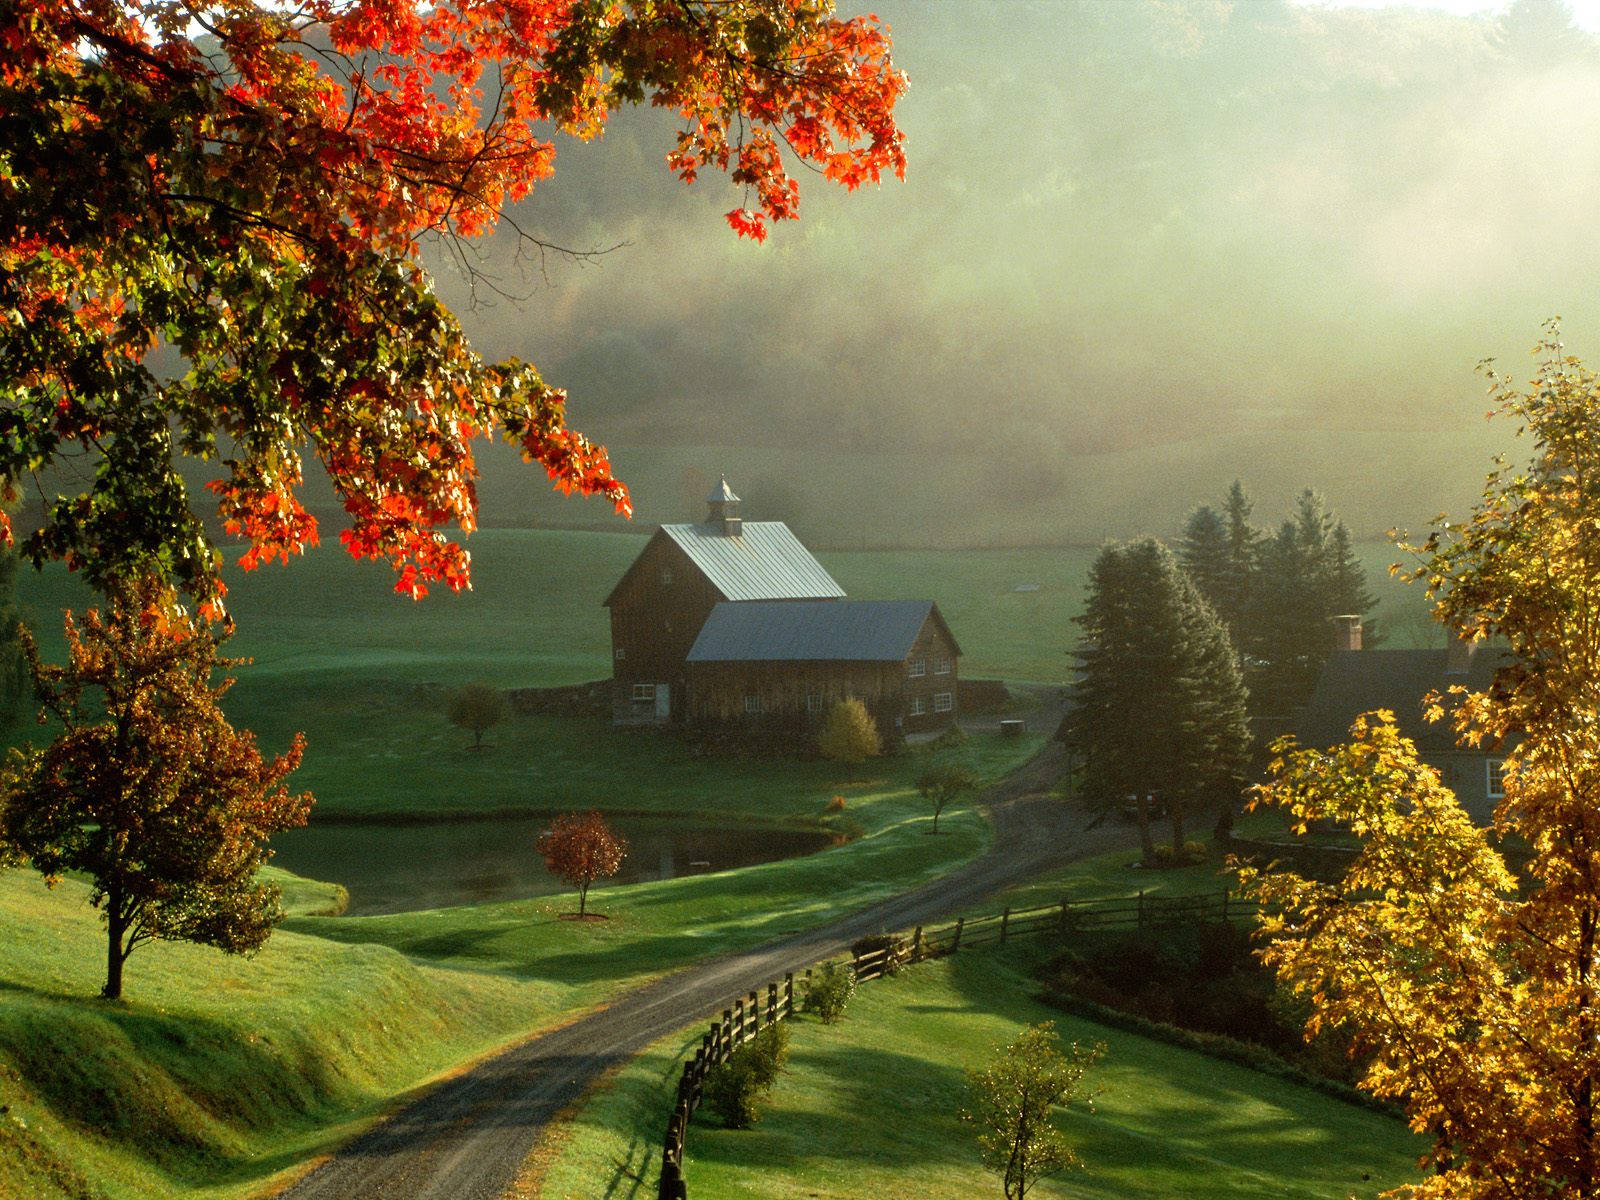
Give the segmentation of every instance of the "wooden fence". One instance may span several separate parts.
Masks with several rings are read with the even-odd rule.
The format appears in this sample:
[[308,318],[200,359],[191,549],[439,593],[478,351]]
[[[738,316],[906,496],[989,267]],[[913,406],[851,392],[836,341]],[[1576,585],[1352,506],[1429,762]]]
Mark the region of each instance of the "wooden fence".
[[[964,948],[1005,942],[1012,938],[1050,933],[1068,936],[1099,930],[1168,928],[1180,924],[1227,921],[1256,914],[1256,905],[1224,889],[1219,893],[1172,897],[1139,895],[1131,898],[1063,900],[1058,904],[999,912],[929,929],[919,925],[909,933],[881,935],[856,942],[849,965],[858,984],[893,973],[902,965],[955,953]],[[763,1007],[761,993],[752,991],[723,1010],[721,1019],[712,1021],[693,1056],[683,1062],[675,1106],[665,1130],[658,1200],[688,1200],[682,1165],[684,1141],[690,1119],[701,1101],[707,1076],[739,1047],[768,1027],[795,1014],[794,974],[788,973],[782,983],[768,982]],[[806,970],[805,977],[808,985],[813,972]]]

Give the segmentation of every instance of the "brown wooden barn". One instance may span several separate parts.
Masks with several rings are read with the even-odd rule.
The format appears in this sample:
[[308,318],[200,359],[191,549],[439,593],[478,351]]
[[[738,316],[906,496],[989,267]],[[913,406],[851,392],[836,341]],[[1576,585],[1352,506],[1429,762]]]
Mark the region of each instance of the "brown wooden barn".
[[699,524],[668,524],[658,529],[605,601],[611,616],[613,655],[613,717],[617,724],[750,721],[765,724],[814,722],[834,699],[855,695],[871,707],[885,732],[940,728],[955,722],[958,646],[933,602],[853,602],[783,522],[743,522],[739,499],[723,480],[709,497],[709,519]]

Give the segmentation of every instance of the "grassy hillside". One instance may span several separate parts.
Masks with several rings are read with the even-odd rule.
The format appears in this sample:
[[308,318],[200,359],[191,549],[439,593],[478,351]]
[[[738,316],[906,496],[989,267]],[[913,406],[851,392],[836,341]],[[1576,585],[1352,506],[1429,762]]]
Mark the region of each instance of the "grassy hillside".
[[129,961],[128,1000],[111,1006],[96,999],[103,959],[103,927],[85,902],[86,886],[68,879],[49,892],[30,871],[0,873],[0,1103],[0,1196],[45,1200],[132,1200],[243,1195],[269,1177],[335,1143],[359,1120],[436,1073],[504,1041],[550,1010],[555,990],[502,975],[439,969],[378,946],[349,947],[281,931],[256,958],[245,960],[190,946],[159,944],[144,947]]
[[[1026,999],[1031,985],[1010,960],[993,953],[967,953],[918,966],[859,990],[843,1023],[829,1028],[805,1017],[794,1025],[790,1070],[779,1078],[767,1116],[752,1131],[723,1131],[707,1113],[687,1136],[686,1177],[696,1200],[825,1196],[840,1200],[909,1196],[954,1200],[999,1193],[998,1183],[978,1163],[972,1132],[955,1118],[964,1095],[963,1072],[1032,1023],[1053,1019],[1064,1038],[1105,1044],[1106,1054],[1093,1073],[1094,1112],[1079,1106],[1059,1113],[1058,1122],[1086,1163],[1086,1170],[1047,1181],[1032,1195],[1080,1200],[1286,1200],[1366,1199],[1413,1176],[1419,1144],[1400,1122],[1244,1068],[1067,1016]],[[523,1190],[544,1200],[641,1200],[654,1194],[661,1128],[671,1102],[678,1052],[698,1040],[699,1030],[660,1043],[627,1067],[577,1114],[564,1143],[549,1157],[543,1187]]]

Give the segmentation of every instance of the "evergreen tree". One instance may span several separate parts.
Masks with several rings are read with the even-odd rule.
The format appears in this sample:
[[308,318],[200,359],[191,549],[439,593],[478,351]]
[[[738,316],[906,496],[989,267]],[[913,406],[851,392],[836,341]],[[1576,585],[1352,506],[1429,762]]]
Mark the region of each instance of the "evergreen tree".
[[[1356,555],[1346,526],[1341,522],[1335,524],[1329,536],[1324,560],[1330,616],[1345,614],[1368,614],[1376,605],[1377,601],[1368,588],[1366,572]],[[1370,648],[1381,641],[1376,626],[1369,620],[1365,620],[1363,630],[1363,644]]]
[[1253,587],[1258,570],[1262,533],[1249,521],[1254,507],[1238,479],[1231,485],[1224,507],[1227,544],[1226,572],[1213,605],[1228,627],[1237,648],[1246,651],[1245,634]]
[[1215,609],[1221,612],[1232,581],[1230,545],[1227,525],[1217,511],[1207,504],[1194,510],[1187,520],[1178,550],[1178,557],[1184,571]]
[[1149,861],[1157,857],[1151,827],[1154,814],[1147,798],[1153,795],[1168,807],[1174,855],[1182,855],[1187,819],[1204,808],[1231,806],[1242,784],[1249,750],[1246,696],[1238,661],[1222,622],[1164,546],[1150,539],[1103,548],[1091,571],[1087,608],[1077,619],[1085,634],[1078,655],[1081,674],[1068,732],[1085,754],[1084,792],[1091,802],[1110,810],[1133,798],[1144,852]]

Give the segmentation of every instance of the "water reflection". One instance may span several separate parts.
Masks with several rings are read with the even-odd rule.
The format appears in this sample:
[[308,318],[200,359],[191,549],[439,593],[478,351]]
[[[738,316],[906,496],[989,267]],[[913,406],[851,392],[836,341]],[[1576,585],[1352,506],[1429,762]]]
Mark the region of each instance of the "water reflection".
[[[350,893],[350,915],[387,913],[524,898],[572,890],[549,874],[533,844],[549,823],[546,817],[410,825],[322,825],[274,836],[275,864],[304,877],[341,883]],[[812,853],[829,845],[833,838],[825,832],[695,826],[672,820],[617,817],[609,821],[629,841],[629,853],[613,883],[645,881],[733,868]]]

